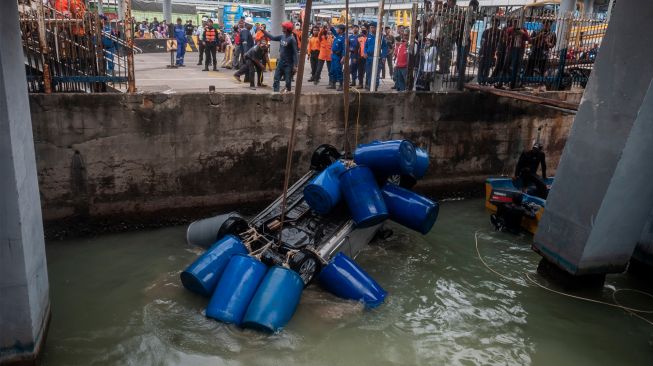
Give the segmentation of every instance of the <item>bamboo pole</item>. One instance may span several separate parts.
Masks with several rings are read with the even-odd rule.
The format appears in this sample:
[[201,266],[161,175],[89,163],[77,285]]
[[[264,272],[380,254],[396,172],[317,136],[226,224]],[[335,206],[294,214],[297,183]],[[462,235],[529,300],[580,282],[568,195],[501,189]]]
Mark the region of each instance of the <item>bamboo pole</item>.
[[127,48],[127,66],[128,88],[128,93],[132,94],[136,92],[135,79],[134,61],[133,42],[133,22],[131,14],[131,0],[124,0],[125,14],[124,21],[124,27],[125,35],[128,47]]
[[377,77],[378,71],[380,50],[381,46],[382,24],[382,18],[384,10],[384,0],[379,0],[379,4],[378,13],[376,35],[375,42],[374,55],[371,73],[370,78],[370,92],[377,92]]

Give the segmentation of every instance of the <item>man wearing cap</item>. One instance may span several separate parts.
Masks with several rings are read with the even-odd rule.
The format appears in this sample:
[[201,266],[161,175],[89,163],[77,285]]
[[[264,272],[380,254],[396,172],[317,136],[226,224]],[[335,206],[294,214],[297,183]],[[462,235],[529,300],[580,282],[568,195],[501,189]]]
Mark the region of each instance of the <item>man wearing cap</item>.
[[185,28],[182,24],[182,18],[177,18],[176,23],[173,29],[174,38],[175,38],[177,42],[176,59],[176,66],[184,67],[184,58],[186,50],[186,45],[187,41]]
[[245,20],[245,26],[240,32],[240,55],[244,56],[246,52],[254,46],[254,39],[252,35],[251,31],[254,25],[254,23],[251,17],[247,17]]
[[343,91],[343,71],[342,71],[345,52],[345,37],[344,32],[346,28],[344,24],[339,24],[337,28],[332,28],[331,31],[335,37],[332,45],[331,66],[329,71],[331,75],[330,79],[331,81],[327,89],[336,89],[336,83],[338,83],[337,91]]
[[356,81],[358,77],[358,62],[360,57],[358,40],[359,36],[359,25],[353,25],[353,29],[352,33],[348,35],[349,41],[349,50],[350,64],[351,86],[356,86]]
[[275,72],[273,88],[274,92],[279,92],[281,74],[283,73],[285,77],[285,83],[286,87],[285,91],[291,92],[292,74],[296,69],[298,61],[298,44],[293,32],[293,24],[290,22],[283,22],[282,25],[283,35],[275,36],[266,31],[264,31],[265,36],[271,40],[280,42],[279,59]]
[[[369,32],[364,49],[363,57],[366,61],[366,81],[365,89],[369,90],[371,85],[373,60],[374,56],[376,35],[376,22],[371,22],[369,25]],[[385,58],[387,54],[387,44],[384,37],[381,37],[381,45],[377,70],[377,74],[374,79],[378,89],[379,80],[382,66],[381,60]]]

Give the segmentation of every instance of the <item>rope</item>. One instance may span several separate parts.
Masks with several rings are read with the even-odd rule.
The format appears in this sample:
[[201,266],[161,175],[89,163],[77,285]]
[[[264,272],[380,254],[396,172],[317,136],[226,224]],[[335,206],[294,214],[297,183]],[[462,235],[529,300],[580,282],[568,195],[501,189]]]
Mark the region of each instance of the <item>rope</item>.
[[358,147],[359,137],[359,122],[360,118],[361,102],[361,98],[362,98],[360,90],[354,87],[351,89],[354,90],[358,95],[358,99],[357,97],[358,102],[357,113],[356,121],[355,138],[355,143],[354,147]]
[[[653,309],[649,310],[637,309],[620,304],[617,299],[616,294],[620,292],[634,292],[639,293],[653,299],[653,294],[648,293],[640,290],[628,288],[618,289],[610,289],[613,291],[612,296],[614,303],[607,302],[575,295],[553,289],[542,284],[532,278],[530,273],[524,272],[524,275],[529,282],[538,287],[552,293],[579,300],[604,305],[623,310],[637,317],[652,326],[653,326],[653,321],[645,318],[636,313],[647,314],[653,314]],[[477,230],[474,235],[475,243],[475,247],[478,258],[487,269],[496,275],[507,280],[521,285],[521,283],[516,279],[503,274],[491,268],[481,255],[478,243],[478,235],[481,230]]]
[[[282,239],[282,233],[287,207],[287,193],[289,185],[290,176],[292,165],[292,155],[294,148],[296,131],[297,111],[302,87],[305,62],[307,50],[308,28],[309,26],[308,21],[304,21],[302,27],[302,39],[306,41],[301,43],[299,62],[297,73],[297,79],[292,107],[292,118],[291,133],[288,144],[285,169],[281,211],[278,239],[279,246],[281,245]],[[311,14],[312,4],[312,0],[306,0],[305,9],[305,14]]]

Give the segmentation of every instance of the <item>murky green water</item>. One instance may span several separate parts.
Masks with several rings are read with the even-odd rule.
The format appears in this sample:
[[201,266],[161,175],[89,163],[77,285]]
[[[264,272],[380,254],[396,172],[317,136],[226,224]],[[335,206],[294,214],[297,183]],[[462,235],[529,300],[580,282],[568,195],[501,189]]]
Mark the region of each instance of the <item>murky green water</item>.
[[[183,290],[177,275],[200,252],[185,245],[183,227],[52,243],[47,246],[53,316],[44,356],[45,365],[478,365],[653,365],[653,326],[621,310],[562,297],[528,284],[523,278],[524,271],[534,272],[539,258],[529,248],[528,237],[521,238],[492,232],[481,199],[443,203],[439,221],[429,235],[424,237],[391,224],[396,234],[386,241],[375,243],[356,260],[390,293],[387,303],[372,311],[365,311],[357,304],[338,299],[314,287],[305,291],[297,313],[284,331],[273,336],[240,329],[205,318],[202,313],[208,301]],[[653,284],[646,284],[628,275],[608,276],[606,285],[619,288],[634,287],[653,292]],[[500,272],[517,279],[519,284],[500,278],[487,270],[476,257],[473,232],[483,228],[479,242],[484,257]],[[653,300],[633,293],[619,293],[619,300],[630,306],[653,309]],[[607,289],[595,297],[611,302],[611,291]]]

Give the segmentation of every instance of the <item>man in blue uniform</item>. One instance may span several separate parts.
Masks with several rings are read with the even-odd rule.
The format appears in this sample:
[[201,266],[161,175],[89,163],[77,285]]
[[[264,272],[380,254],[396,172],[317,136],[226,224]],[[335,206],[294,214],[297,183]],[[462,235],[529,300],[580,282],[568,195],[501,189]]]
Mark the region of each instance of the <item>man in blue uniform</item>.
[[358,77],[358,62],[360,57],[358,40],[359,34],[359,26],[354,24],[352,34],[349,34],[349,50],[350,64],[351,86],[356,86],[356,81]]
[[[366,81],[365,89],[370,90],[372,75],[372,67],[373,63],[374,53],[376,38],[376,22],[369,23],[369,31],[367,39],[365,43],[363,57],[366,61]],[[384,37],[381,37],[381,45],[377,70],[377,74],[375,78],[376,87],[378,88],[380,74],[382,65],[380,61],[387,56],[387,44]]]
[[345,37],[344,33],[345,29],[345,24],[340,24],[336,29],[332,28],[331,30],[334,35],[334,40],[332,46],[331,67],[329,71],[331,75],[330,79],[331,81],[327,89],[336,89],[336,83],[338,83],[337,91],[343,91],[343,62],[345,54]]
[[176,24],[173,29],[174,37],[177,41],[176,62],[176,66],[184,67],[184,57],[186,50],[186,45],[187,41],[185,28],[182,24],[182,19],[177,17]]
[[274,92],[279,92],[281,75],[285,75],[285,87],[284,92],[291,92],[292,72],[296,72],[298,61],[298,44],[296,38],[293,33],[293,25],[290,21],[281,23],[283,34],[278,36],[273,35],[264,30],[264,35],[274,41],[280,41],[279,57],[274,77],[273,88]]

